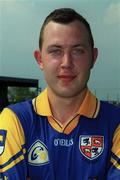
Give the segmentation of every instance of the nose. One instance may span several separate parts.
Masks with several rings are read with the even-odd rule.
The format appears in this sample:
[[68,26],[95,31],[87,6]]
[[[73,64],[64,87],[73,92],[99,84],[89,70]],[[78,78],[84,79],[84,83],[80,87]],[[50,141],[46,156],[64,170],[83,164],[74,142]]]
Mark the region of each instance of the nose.
[[63,68],[69,68],[73,67],[73,63],[72,58],[70,53],[68,53],[64,54],[64,56],[62,57],[62,61],[61,66]]

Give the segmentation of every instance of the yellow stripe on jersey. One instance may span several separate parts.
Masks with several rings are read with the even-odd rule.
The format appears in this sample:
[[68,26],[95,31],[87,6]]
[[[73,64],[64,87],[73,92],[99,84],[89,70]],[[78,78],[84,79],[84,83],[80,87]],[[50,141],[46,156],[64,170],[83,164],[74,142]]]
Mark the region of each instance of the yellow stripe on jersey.
[[14,166],[25,158],[24,157],[22,154],[21,156],[13,161],[7,166],[1,169],[0,168],[0,173],[3,173]]
[[3,139],[3,136],[0,135],[0,140],[2,143]]
[[[4,131],[4,130],[7,131],[6,140],[5,138],[4,146],[4,150],[2,154],[0,156],[0,166],[4,165],[2,164],[7,164],[11,158],[17,154],[22,151],[22,148],[25,143],[25,139],[23,129],[20,123],[20,122],[15,114],[9,109],[7,108],[6,107],[0,115],[0,129]],[[16,157],[15,161],[10,164],[5,168],[4,166],[4,171],[10,167],[11,167],[23,159],[23,156],[21,156],[21,158]]]
[[113,139],[113,145],[112,150],[113,154],[114,154],[118,157],[120,158],[120,124],[115,131]]
[[118,169],[120,170],[120,164],[118,164],[116,160],[112,158],[111,157],[111,161],[114,166]]
[[4,176],[4,180],[8,180],[8,177],[6,176]]
[[24,147],[23,152],[24,155],[26,153],[26,149]]

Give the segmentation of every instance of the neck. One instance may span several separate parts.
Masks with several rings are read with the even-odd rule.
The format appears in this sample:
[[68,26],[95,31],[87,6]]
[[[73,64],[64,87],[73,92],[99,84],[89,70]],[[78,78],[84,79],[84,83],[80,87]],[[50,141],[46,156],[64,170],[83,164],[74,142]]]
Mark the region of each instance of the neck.
[[74,97],[67,98],[61,97],[57,95],[52,91],[48,87],[48,97],[51,108],[53,115],[60,123],[65,124],[73,117],[79,108],[82,103],[84,98],[86,94],[87,88],[83,90],[80,94]]

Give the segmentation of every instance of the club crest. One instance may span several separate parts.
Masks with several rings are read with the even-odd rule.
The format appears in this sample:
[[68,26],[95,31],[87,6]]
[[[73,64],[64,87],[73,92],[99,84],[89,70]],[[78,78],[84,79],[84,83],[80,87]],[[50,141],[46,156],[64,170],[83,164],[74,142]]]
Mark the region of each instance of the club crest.
[[28,160],[29,164],[31,164],[37,166],[43,165],[49,162],[48,152],[47,148],[45,144],[39,140],[38,140],[34,142],[30,148],[28,152]]
[[103,151],[104,147],[104,137],[102,136],[95,135],[91,136],[85,135],[81,135],[79,139],[79,147],[80,151],[87,159],[91,160],[95,159],[101,155]]
[[4,152],[5,144],[7,131],[5,130],[0,130],[0,155]]

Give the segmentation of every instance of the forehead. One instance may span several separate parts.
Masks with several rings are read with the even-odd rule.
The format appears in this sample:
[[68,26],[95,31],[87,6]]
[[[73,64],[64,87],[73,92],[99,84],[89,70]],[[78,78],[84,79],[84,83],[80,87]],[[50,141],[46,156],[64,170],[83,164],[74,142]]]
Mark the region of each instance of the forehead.
[[77,21],[74,21],[68,24],[62,24],[51,21],[46,25],[44,30],[43,37],[43,43],[48,42],[59,41],[59,42],[64,40],[64,42],[70,41],[74,42],[72,41],[88,41],[89,34],[87,29],[83,23],[79,21],[75,20]]

